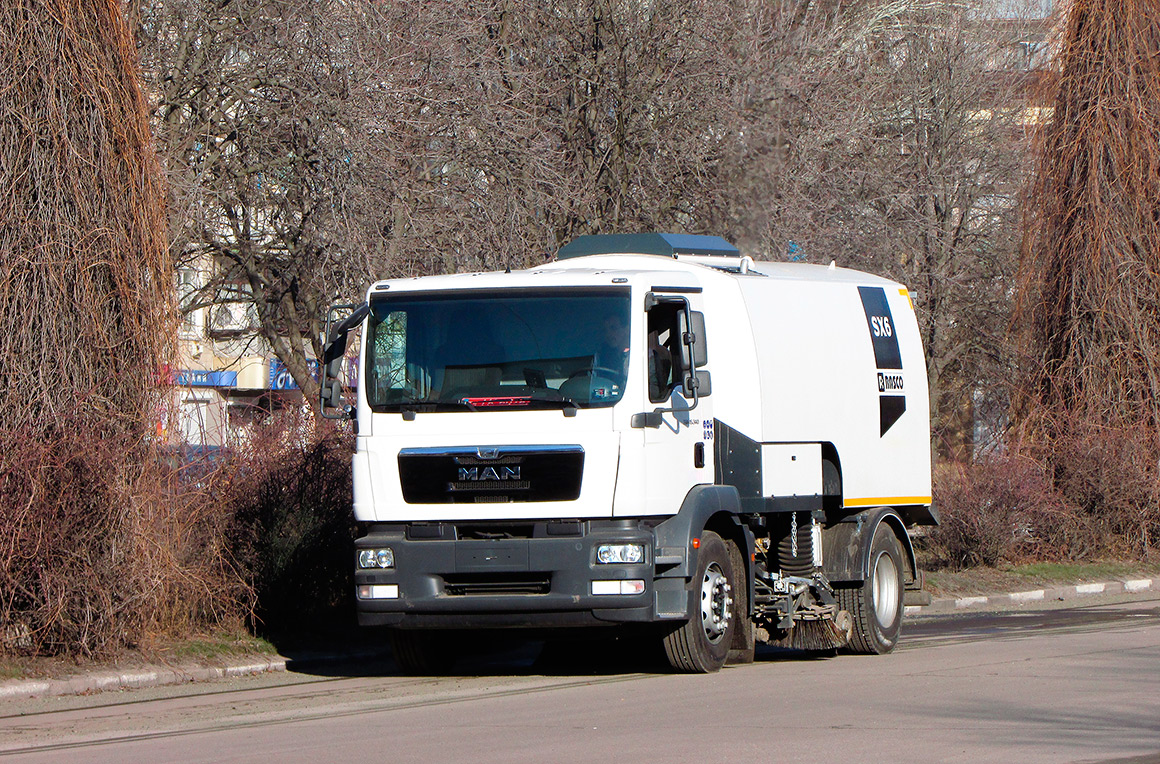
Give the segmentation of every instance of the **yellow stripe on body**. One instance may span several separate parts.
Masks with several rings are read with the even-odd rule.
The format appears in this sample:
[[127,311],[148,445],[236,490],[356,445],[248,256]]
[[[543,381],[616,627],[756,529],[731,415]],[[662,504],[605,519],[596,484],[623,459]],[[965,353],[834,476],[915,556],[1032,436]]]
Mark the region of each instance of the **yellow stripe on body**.
[[931,496],[911,496],[909,497],[878,497],[845,499],[843,503],[844,507],[866,507],[889,506],[912,505],[930,505],[932,498]]

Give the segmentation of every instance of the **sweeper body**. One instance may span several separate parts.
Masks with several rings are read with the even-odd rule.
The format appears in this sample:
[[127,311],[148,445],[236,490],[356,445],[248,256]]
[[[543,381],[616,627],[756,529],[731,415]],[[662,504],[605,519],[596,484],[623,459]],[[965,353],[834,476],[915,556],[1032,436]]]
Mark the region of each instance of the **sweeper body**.
[[[324,410],[357,419],[353,510],[364,534],[357,540],[357,600],[360,623],[389,628],[399,662],[414,672],[447,665],[464,629],[631,629],[662,640],[671,664],[680,671],[714,671],[729,661],[751,661],[756,640],[807,648],[884,654],[898,643],[904,601],[923,595],[908,528],[938,522],[931,506],[928,394],[919,330],[906,288],[896,282],[833,266],[755,262],[718,237],[645,234],[582,237],[560,250],[555,262],[525,271],[450,275],[379,282],[330,335],[323,381]],[[362,329],[356,401],[346,407],[337,373],[350,331]]]

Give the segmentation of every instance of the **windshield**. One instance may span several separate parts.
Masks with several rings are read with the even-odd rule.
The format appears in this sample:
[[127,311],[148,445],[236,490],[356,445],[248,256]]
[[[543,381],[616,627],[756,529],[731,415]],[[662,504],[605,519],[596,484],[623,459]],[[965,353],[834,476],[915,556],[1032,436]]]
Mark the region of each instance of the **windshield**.
[[611,406],[621,398],[628,368],[629,289],[570,289],[565,290],[477,291],[454,293],[403,293],[378,297],[371,301],[365,376],[368,401],[374,411],[448,411]]

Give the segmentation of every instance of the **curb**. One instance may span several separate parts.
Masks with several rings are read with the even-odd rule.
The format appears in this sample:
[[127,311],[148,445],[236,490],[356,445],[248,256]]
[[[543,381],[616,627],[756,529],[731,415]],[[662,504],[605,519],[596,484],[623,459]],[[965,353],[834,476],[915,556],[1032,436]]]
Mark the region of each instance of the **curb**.
[[941,598],[933,600],[929,605],[907,605],[904,610],[904,615],[919,615],[954,612],[965,609],[990,606],[1020,604],[1039,601],[1064,601],[1077,598],[1102,594],[1140,593],[1153,590],[1154,583],[1152,578],[1094,583],[1088,583],[1071,586],[1039,589],[981,596],[968,596],[956,598]]
[[172,685],[273,672],[286,671],[287,658],[279,656],[266,659],[258,659],[251,662],[223,667],[156,668],[122,672],[100,672],[78,675],[56,680],[17,680],[0,682],[0,699],[24,699],[41,697],[85,694],[103,691],[135,689],[167,685]]

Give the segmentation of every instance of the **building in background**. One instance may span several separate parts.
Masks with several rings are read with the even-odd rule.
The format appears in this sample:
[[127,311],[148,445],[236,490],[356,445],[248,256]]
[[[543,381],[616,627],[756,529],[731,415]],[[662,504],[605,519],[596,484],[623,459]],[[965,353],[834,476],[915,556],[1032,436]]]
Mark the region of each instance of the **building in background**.
[[200,263],[202,267],[186,266],[179,269],[176,280],[182,318],[179,334],[178,367],[170,374],[175,390],[170,412],[160,424],[162,437],[171,442],[210,448],[229,445],[243,427],[279,409],[305,405],[302,394],[294,380],[255,331],[257,319],[251,302],[230,300],[229,288],[219,288],[207,294],[207,275],[212,264]]

